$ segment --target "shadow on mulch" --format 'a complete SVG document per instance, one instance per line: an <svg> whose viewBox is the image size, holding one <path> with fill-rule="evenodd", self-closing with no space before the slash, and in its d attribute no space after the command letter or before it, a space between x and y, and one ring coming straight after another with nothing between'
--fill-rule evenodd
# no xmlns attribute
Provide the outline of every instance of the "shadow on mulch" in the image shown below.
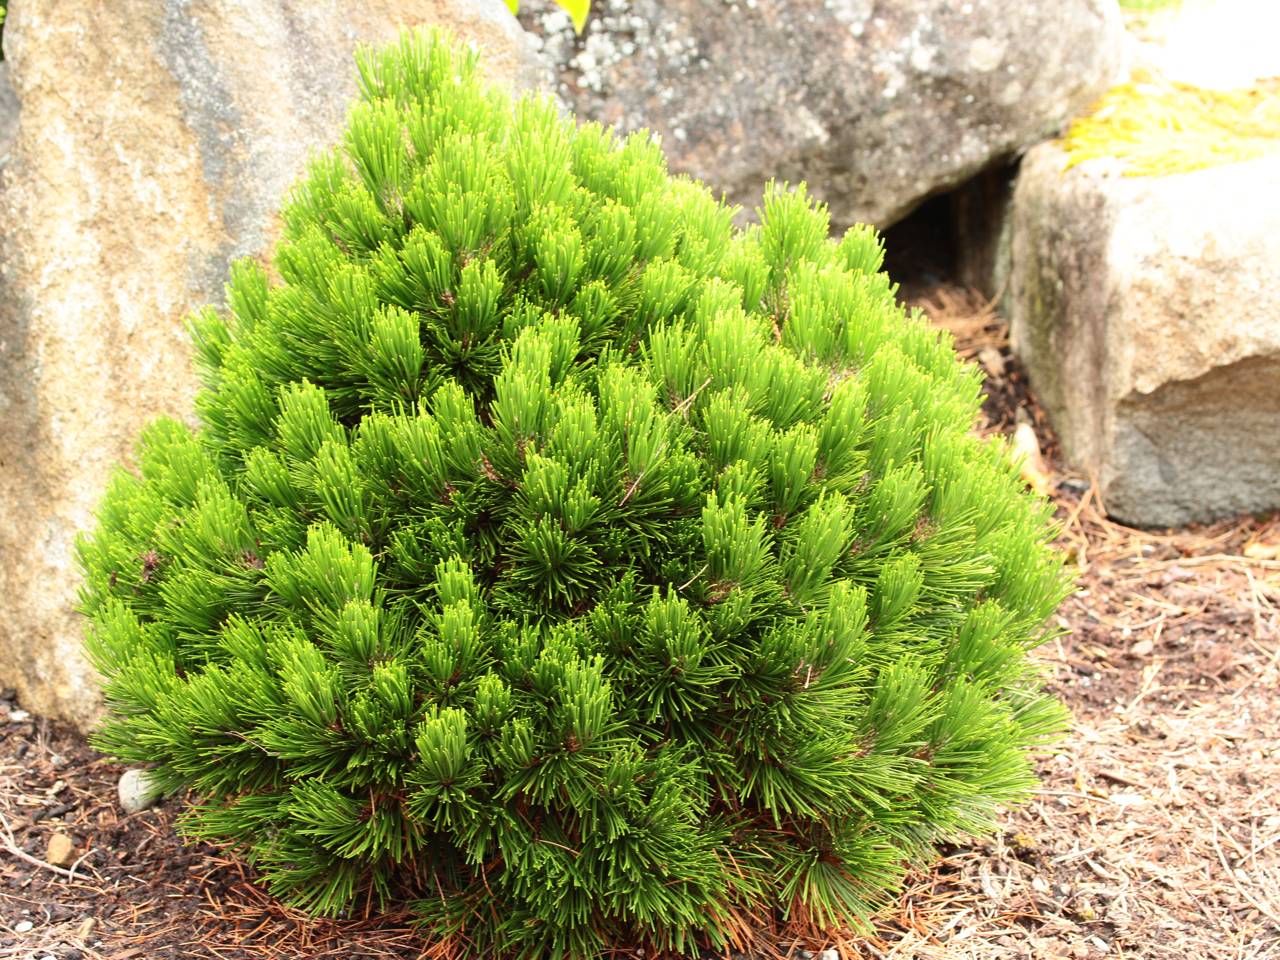
<svg viewBox="0 0 1280 960"><path fill-rule="evenodd" d="M1041 766L1043 785L1029 804L1005 816L995 840L948 848L932 870L916 878L874 935L842 950L843 956L885 960L1091 960L1108 957L1154 960L1275 960L1280 951L1280 518L1250 518L1182 531L1140 532L1109 522L1090 481L1057 467L1057 444L1009 349L1003 325L982 297L941 286L914 301L937 323L953 332L959 352L988 373L981 432L1011 434L1019 422L1032 425L1047 463L1061 536L1081 587L1058 614L1061 634L1038 651L1049 685L1074 712L1074 732ZM313 921L270 900L241 863L206 845L181 845L174 830L175 801L128 817L120 812L114 795L120 769L99 758L74 732L26 714L0 695L0 959L47 960L374 958L417 958L424 947L401 916L348 922ZM64 867L47 863L53 835L66 834L74 848Z"/></svg>

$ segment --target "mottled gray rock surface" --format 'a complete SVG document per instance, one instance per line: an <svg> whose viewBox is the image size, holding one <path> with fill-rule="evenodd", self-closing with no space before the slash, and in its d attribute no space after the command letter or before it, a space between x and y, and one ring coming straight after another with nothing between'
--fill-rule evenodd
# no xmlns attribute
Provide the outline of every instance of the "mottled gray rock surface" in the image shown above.
<svg viewBox="0 0 1280 960"><path fill-rule="evenodd" d="M10 153L16 133L18 113L18 103L9 80L7 63L0 61L0 169L4 166Z"/></svg>
<svg viewBox="0 0 1280 960"><path fill-rule="evenodd" d="M1064 172L1064 156L1055 144L1042 144L1028 153L1022 164L1012 200L1008 299L1013 345L1061 437L1067 458L1097 473L1105 506L1114 517L1140 526L1167 526L1280 507L1280 203L1280 155L1168 177L1122 177L1113 163L1095 160Z"/></svg>
<svg viewBox="0 0 1280 960"><path fill-rule="evenodd" d="M441 24L484 49L491 78L521 86L539 73L536 52L500 0L232 0L11 0L4 38L9 76L21 111L9 160L0 173L0 685L14 685L29 709L87 723L99 708L95 679L81 652L73 549L76 532L87 527L112 465L128 455L139 427L158 414L187 414L195 387L182 317L195 306L219 300L230 259L266 255L275 234L279 201L312 152L336 140L355 87L352 53L357 43L390 41L404 25Z"/></svg>
<svg viewBox="0 0 1280 960"><path fill-rule="evenodd" d="M1053 133L1114 81L1123 57L1123 29L1115 0L1056 0L1052 3L996 0L604 0L580 41L574 39L566 16L536 0L522 18L545 37L547 53L560 64L563 96L579 114L630 130L647 126L661 134L673 168L703 179L736 203L753 208L767 179L808 180L812 193L830 204L836 226L863 221L886 227L927 197L956 185L991 163Z"/></svg>

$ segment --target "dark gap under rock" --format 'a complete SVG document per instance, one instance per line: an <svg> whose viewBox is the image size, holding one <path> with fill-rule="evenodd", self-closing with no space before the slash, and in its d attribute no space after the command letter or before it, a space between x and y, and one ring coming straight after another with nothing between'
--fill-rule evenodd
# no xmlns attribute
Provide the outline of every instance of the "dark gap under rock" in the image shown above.
<svg viewBox="0 0 1280 960"><path fill-rule="evenodd" d="M1006 273L1006 208L1011 195L1016 166L1010 164L988 169L955 188L928 199L906 217L883 231L886 253L885 268L894 281L901 285L903 301L916 299L929 289L946 284L973 288L990 298L999 299Z"/></svg>

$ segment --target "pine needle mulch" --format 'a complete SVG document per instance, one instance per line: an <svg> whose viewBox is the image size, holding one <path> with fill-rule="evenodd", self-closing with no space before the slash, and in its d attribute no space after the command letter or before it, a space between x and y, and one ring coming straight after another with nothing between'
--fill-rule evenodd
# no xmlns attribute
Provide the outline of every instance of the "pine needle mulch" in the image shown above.
<svg viewBox="0 0 1280 960"><path fill-rule="evenodd" d="M988 371L985 431L1012 435L1021 423L1038 436L1062 528L1061 541L1078 570L1081 589L1059 612L1064 634L1039 652L1051 685L1075 713L1075 730L1042 764L1043 786L1029 805L1004 817L1000 834L989 843L956 845L910 884L897 910L881 920L873 937L838 946L845 960L1092 960L1105 957L1150 960L1267 960L1280 956L1280 516L1164 533L1138 532L1108 521L1093 483L1057 467L1056 443L1010 353L1004 329L986 301L966 291L940 287L917 304L956 335L958 349ZM101 760L73 733L22 712L0 692L0 960L187 960L407 960L423 953L405 917L318 922L281 907L256 887L249 869L207 846L182 847L173 832L174 803L124 817L113 796L119 770ZM47 863L49 839L57 832L71 837L75 851L65 867Z"/></svg>
<svg viewBox="0 0 1280 960"><path fill-rule="evenodd" d="M316 922L273 901L253 880L245 865L204 845L183 846L176 837L174 803L126 817L116 804L115 787L121 769L103 761L79 737L61 725L26 716L11 703L0 702L0 960L158 960L237 960L241 958L395 960L418 957L422 946L410 927L393 919ZM75 842L74 862L62 867L47 862L49 838L61 832Z"/></svg>

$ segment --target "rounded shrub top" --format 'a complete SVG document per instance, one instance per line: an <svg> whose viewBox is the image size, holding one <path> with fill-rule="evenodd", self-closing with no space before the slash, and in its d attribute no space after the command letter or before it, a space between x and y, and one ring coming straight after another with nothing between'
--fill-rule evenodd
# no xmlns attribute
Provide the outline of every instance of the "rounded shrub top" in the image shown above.
<svg viewBox="0 0 1280 960"><path fill-rule="evenodd" d="M194 835L244 848L278 895L313 911L338 915L357 898L413 903L442 956L592 957L621 942L679 951L738 944L781 928L815 937L856 927L892 894L902 871L941 838L986 829L997 804L1021 797L1033 783L1028 750L1061 722L1024 656L1065 589L1041 503L1024 494L1003 450L972 436L980 380L936 330L897 307L873 230L858 228L831 242L826 214L798 191L771 187L749 229L702 185L669 175L655 141L574 124L545 99L511 100L477 81L475 56L434 35L416 34L360 59L361 95L342 146L317 160L286 208L275 273L247 261L233 267L225 313L207 309L192 322L204 382L197 431L163 420L144 433L134 473L119 472L81 549L92 655L104 676L110 712L99 742L116 757L150 763L166 785L195 791L184 825Z"/></svg>

